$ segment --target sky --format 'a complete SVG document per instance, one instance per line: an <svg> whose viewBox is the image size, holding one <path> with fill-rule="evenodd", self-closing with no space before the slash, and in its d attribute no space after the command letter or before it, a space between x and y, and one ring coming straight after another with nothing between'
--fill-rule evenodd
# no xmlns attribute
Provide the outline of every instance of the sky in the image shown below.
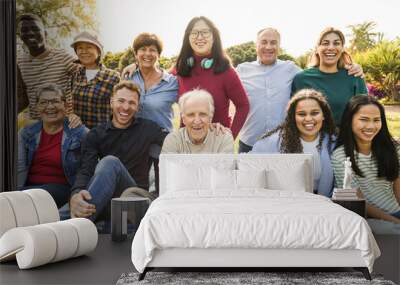
<svg viewBox="0 0 400 285"><path fill-rule="evenodd" d="M224 48L234 45L255 40L257 31L268 26L278 29L281 34L281 46L285 51L293 56L298 56L313 48L319 34L324 28L331 26L341 29L345 34L349 34L348 25L360 24L366 21L373 21L377 23L376 31L383 32L386 38L391 40L400 35L400 0L337 0L333 1L313 0L292 1L286 0L244 0L240 1L234 0L97 0L97 17L99 24L99 36L104 45L104 50L115 52L122 51L132 44L134 37L143 32L149 32L157 34L164 41L164 48L163 55L168 57L179 54L185 27L192 17L204 15L213 21L220 31Z"/></svg>

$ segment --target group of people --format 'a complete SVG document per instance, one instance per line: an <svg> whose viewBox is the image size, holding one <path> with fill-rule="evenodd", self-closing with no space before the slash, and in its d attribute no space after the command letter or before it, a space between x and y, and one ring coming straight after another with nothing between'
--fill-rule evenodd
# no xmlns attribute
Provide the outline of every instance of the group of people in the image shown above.
<svg viewBox="0 0 400 285"><path fill-rule="evenodd" d="M400 187L399 168L400 146L389 134L383 106L368 94L361 67L353 63L349 54L344 50L345 38L342 32L333 28L326 28L321 34L311 56L308 69L302 70L292 62L278 59L281 38L277 29L265 28L257 33L256 44L257 61L239 64L235 70L223 48L219 32L213 22L203 16L193 18L186 27L181 49L174 66L170 71L162 70L158 63L164 45L157 35L143 32L134 39L133 46L136 62L124 70L122 75L101 65L102 45L96 36L86 31L77 35L71 45L77 55L77 59L60 50L47 46L43 22L36 15L26 14L19 18L20 37L30 52L18 58L19 91L18 95L19 111L28 106L30 118L35 121L21 130L19 134L18 185L20 189L39 187L48 190L60 207L68 202L72 217L86 217L95 220L107 219L109 214L109 201L136 186L136 193L144 193L149 187L149 169L153 164L157 174L159 153L234 153L234 139L239 138L239 152L262 153L311 153L314 161L314 193L331 197L334 185L342 187L345 157L350 157L354 174L352 184L367 201L367 212L370 217L384 222L386 229L400 233ZM173 130L173 103L178 103L181 115L181 129ZM228 114L231 101L235 108L233 119Z"/></svg>

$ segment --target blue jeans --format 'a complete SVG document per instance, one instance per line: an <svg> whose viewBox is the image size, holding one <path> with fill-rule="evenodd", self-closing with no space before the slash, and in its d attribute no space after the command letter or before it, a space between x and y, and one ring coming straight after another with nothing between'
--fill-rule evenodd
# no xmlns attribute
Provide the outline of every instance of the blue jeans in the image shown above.
<svg viewBox="0 0 400 285"><path fill-rule="evenodd" d="M390 214L395 217L400 219L400 211L397 212Z"/></svg>
<svg viewBox="0 0 400 285"><path fill-rule="evenodd" d="M247 153L251 151L253 147L246 144L239 140L239 147L238 152L241 153Z"/></svg>
<svg viewBox="0 0 400 285"><path fill-rule="evenodd" d="M97 220L99 217L109 219L110 202L113 197L120 197L121 193L127 188L136 186L136 183L120 160L114 156L110 155L101 159L97 165L94 174L89 183L87 189L93 198L87 202L95 205L96 209L96 213L89 218L93 221Z"/></svg>
<svg viewBox="0 0 400 285"><path fill-rule="evenodd" d="M58 209L60 208L67 203L68 203L70 197L71 189L70 191L71 187L70 185L51 183L48 184L31 185L27 185L25 186L20 190L25 190L38 188L46 190L52 197L54 200L56 204Z"/></svg>

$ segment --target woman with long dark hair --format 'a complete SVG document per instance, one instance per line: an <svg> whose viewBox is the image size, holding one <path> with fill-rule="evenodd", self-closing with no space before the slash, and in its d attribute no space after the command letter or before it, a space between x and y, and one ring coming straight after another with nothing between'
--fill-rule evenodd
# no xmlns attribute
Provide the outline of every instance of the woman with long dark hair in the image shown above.
<svg viewBox="0 0 400 285"><path fill-rule="evenodd" d="M352 187L359 188L361 195L366 199L367 205L367 214L371 218L382 220L400 225L400 183L399 170L400 146L391 136L387 126L384 108L377 100L369 96L355 96L349 101L343 114L337 146L332 156L332 163L335 175L337 185L341 187L344 177L344 161L346 157L350 157L353 172ZM400 233L400 227L397 225L397 233Z"/></svg>
<svg viewBox="0 0 400 285"><path fill-rule="evenodd" d="M267 133L255 144L251 153L310 153L313 155L314 171L313 175L314 181L314 192L329 197L332 195L333 183L333 172L331 167L330 156L333 149L335 134L335 126L330 108L324 96L319 92L312 89L303 89L296 93L291 99L288 104L286 117L283 123L273 130Z"/></svg>
<svg viewBox="0 0 400 285"><path fill-rule="evenodd" d="M246 119L249 109L249 104L247 95L237 74L231 65L230 60L223 49L219 31L211 20L203 16L192 18L186 27L181 49L176 62L175 71L178 77L179 87L179 96L188 91L198 88L207 90L213 97L215 108L213 122L218 122L227 127L231 128L234 137L237 136ZM232 100L236 110L232 123L229 115L229 104Z"/></svg>

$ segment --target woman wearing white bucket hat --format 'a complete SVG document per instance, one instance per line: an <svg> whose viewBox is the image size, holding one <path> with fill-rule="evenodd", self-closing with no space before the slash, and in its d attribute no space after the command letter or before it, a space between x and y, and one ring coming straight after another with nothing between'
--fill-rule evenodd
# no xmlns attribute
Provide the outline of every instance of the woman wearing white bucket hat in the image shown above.
<svg viewBox="0 0 400 285"><path fill-rule="evenodd" d="M72 82L73 106L74 111L81 119L84 124L89 128L93 128L99 123L107 121L111 113L110 108L110 99L113 88L120 80L119 73L103 66L100 61L103 51L103 46L95 35L85 31L75 37L71 46L75 51L82 66L75 75Z"/></svg>

